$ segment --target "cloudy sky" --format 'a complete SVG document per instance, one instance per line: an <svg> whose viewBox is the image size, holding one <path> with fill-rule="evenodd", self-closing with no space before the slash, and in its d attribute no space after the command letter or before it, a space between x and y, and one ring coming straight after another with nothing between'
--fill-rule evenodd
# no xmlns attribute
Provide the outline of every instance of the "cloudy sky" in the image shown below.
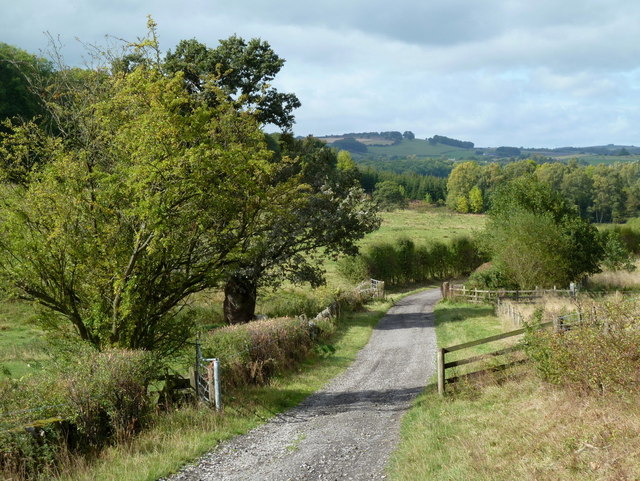
<svg viewBox="0 0 640 481"><path fill-rule="evenodd" d="M210 46L231 35L266 39L287 62L274 85L280 90L296 92L303 106L297 111L295 133L321 135L356 131L411 130L421 139L437 134L470 141L482 147L506 145L536 147L580 146L606 144L640 145L640 2L632 0L319 0L312 3L300 0L18 0L5 0L0 18L0 41L37 53L48 46L44 31L61 38L68 64L82 63L82 47L76 38L88 43L102 43L106 34L132 41L145 33L146 15L151 14L158 24L162 49L171 49L180 39L196 38Z"/></svg>

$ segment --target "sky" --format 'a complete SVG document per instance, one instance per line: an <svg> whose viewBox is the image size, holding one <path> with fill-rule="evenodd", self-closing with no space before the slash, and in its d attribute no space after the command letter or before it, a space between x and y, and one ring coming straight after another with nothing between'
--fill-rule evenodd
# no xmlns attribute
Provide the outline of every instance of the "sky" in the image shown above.
<svg viewBox="0 0 640 481"><path fill-rule="evenodd" d="M49 40L45 32L59 40L66 63L79 67L86 56L84 44L105 44L105 35L131 41L145 34L147 14L156 20L162 50L172 49L181 39L195 38L211 47L231 35L266 40L286 63L273 84L279 91L296 93L303 106L296 111L296 135L323 135L365 131L410 130L419 138L441 135L474 142L477 147L548 147L601 145L605 144L640 145L640 3L636 0L337 0L170 0L1 0L0 41L37 54L46 52Z"/></svg>

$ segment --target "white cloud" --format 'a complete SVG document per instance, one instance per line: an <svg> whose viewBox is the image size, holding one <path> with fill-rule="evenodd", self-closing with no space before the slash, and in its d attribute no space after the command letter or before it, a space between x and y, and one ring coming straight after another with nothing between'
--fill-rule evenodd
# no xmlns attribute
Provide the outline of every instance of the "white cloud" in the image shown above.
<svg viewBox="0 0 640 481"><path fill-rule="evenodd" d="M629 0L484 0L410 0L391 3L380 0L321 0L312 4L290 0L245 0L236 2L204 0L143 2L131 0L25 0L5 5L0 23L1 40L33 52L47 45L42 30L64 35L67 59L77 63L82 49L73 39L77 36L88 42L99 42L106 33L131 40L145 33L145 15L152 14L158 23L162 48L170 48L181 39L194 37L212 46L232 34L266 39L287 62L275 83L280 90L296 92L304 104L297 114L297 132L321 134L366 130L411 130L421 137L440 134L474 141L477 145L582 145L602 143L640 143L637 137L640 74L637 63L640 58L640 3Z"/></svg>

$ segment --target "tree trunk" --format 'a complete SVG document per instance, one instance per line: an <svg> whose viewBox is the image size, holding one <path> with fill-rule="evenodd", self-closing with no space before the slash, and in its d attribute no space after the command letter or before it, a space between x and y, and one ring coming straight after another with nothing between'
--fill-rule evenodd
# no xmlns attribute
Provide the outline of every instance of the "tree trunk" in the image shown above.
<svg viewBox="0 0 640 481"><path fill-rule="evenodd" d="M232 276L227 282L225 287L224 312L224 318L226 323L231 324L236 324L249 322L253 319L255 314L257 287L257 283L251 279L239 276Z"/></svg>

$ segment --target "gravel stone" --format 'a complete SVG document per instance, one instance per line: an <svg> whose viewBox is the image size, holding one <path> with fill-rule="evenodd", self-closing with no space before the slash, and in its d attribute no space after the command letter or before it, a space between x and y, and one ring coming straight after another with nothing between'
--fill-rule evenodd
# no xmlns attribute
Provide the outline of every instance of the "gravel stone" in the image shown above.
<svg viewBox="0 0 640 481"><path fill-rule="evenodd" d="M345 480L362 481L385 480L385 464L398 441L401 416L409 408L413 398L423 390L428 379L435 371L436 338L432 308L440 297L439 289L431 289L404 298L391 308L375 329L370 341L347 370L296 407L276 417L266 424L221 444L198 460L196 464L185 468L166 481L341 481Z"/></svg>

